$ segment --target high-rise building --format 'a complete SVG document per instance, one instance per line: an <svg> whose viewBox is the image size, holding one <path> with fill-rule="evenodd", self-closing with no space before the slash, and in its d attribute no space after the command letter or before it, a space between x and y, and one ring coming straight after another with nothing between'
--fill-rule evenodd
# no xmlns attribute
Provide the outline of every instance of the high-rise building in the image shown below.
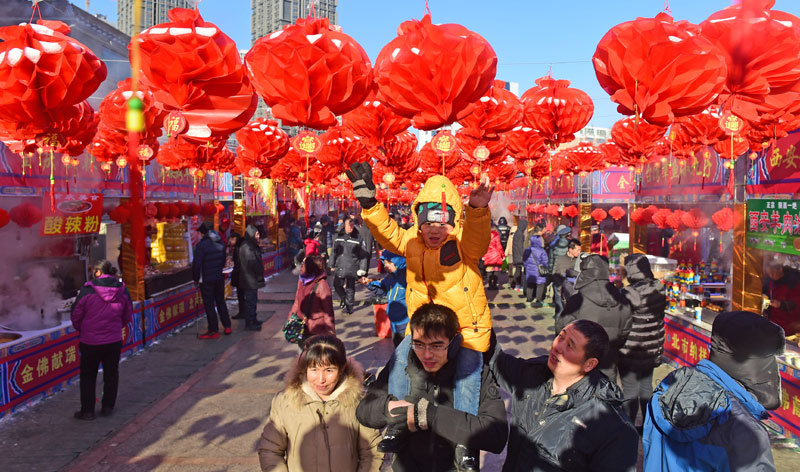
<svg viewBox="0 0 800 472"><path fill-rule="evenodd" d="M157 24L164 23L169 21L167 14L170 9L175 8L193 8L196 2L189 0L141 0L141 31ZM117 28L131 36L134 34L134 0L117 0L118 19Z"/></svg>
<svg viewBox="0 0 800 472"><path fill-rule="evenodd" d="M328 18L331 24L337 24L337 18L336 9L338 0L251 0L252 11L251 22L251 44L261 37L282 28L286 25L294 23L298 18L307 16L310 12L311 4L314 4L316 18Z"/></svg>

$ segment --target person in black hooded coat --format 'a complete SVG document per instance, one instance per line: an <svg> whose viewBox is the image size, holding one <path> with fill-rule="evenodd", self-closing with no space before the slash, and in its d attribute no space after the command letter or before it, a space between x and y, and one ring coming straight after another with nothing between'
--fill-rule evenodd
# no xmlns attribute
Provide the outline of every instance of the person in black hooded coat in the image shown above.
<svg viewBox="0 0 800 472"><path fill-rule="evenodd" d="M648 259L644 254L634 254L626 257L625 264L629 285L621 291L632 307L632 323L631 330L625 343L620 352L618 365L625 399L624 408L631 420L635 421L640 405L643 414L652 395L653 370L661 364L661 359L665 337L664 314L666 307L666 296L663 284L654 278Z"/></svg>
<svg viewBox="0 0 800 472"><path fill-rule="evenodd" d="M600 361L599 368L612 382L616 382L617 376L617 363L620 350L624 345L631 329L632 321L631 305L614 285L609 282L609 260L603 256L592 254L581 260L580 266L581 270L574 284L575 293L568 299L563 311L555 321L555 332L559 333L568 324L577 319L586 319L600 324L606 331L609 337L609 351Z"/></svg>
<svg viewBox="0 0 800 472"><path fill-rule="evenodd" d="M505 217L499 217L496 228L499 234L501 244L505 250L511 231L511 227L509 226Z"/></svg>
<svg viewBox="0 0 800 472"><path fill-rule="evenodd" d="M523 257L525 248L528 223L527 219L523 218L520 218L517 225L517 228L513 235L511 244L512 246L511 251L513 270L511 281L512 288L520 287L524 289L523 272L524 261Z"/></svg>

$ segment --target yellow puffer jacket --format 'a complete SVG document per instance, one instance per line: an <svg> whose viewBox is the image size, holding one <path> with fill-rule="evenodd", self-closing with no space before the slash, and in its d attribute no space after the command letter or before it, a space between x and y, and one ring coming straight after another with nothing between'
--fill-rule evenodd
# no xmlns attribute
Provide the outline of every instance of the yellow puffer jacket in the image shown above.
<svg viewBox="0 0 800 472"><path fill-rule="evenodd" d="M491 216L488 208L465 208L455 186L445 176L433 176L427 181L412 205L412 213L416 217L419 204L432 202L441 203L444 189L447 204L455 210L456 217L454 230L442 246L436 249L428 248L424 243L417 224L408 230L400 228L380 203L371 208L362 210L363 220L382 247L405 257L407 268L407 280L406 301L410 316L423 304L431 302L451 307L458 316L464 346L483 353L488 350L492 323L478 263L488 249L491 236Z"/></svg>

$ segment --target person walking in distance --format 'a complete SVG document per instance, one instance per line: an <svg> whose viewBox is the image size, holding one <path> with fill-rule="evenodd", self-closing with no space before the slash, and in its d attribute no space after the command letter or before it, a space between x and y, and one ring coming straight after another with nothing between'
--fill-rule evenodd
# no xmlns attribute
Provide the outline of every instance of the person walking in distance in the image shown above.
<svg viewBox="0 0 800 472"><path fill-rule="evenodd" d="M510 244L511 246L511 264L513 268L511 287L518 291L523 291L525 286L524 273L524 259L523 259L526 243L527 230L528 222L526 218L520 218L518 222L516 230L512 235Z"/></svg>
<svg viewBox="0 0 800 472"><path fill-rule="evenodd" d="M344 221L342 229L336 236L334 243L334 249L330 262L330 266L334 272L334 288L340 299L340 307L344 309L344 314L352 314L354 307L355 286L357 278L365 276L367 272L367 257L366 246L360 232L355 227L353 219L348 216Z"/></svg>
<svg viewBox="0 0 800 472"><path fill-rule="evenodd" d="M328 333L335 334L334 313L331 290L328 284L324 261L321 255L309 255L301 262L299 277L295 299L289 314L295 313L305 321L305 337ZM301 340L299 346L302 351L303 345Z"/></svg>
<svg viewBox="0 0 800 472"><path fill-rule="evenodd" d="M226 260L226 250L219 234L213 228L209 222L205 222L197 229L203 236L194 248L194 258L192 262L193 277L195 284L199 285L208 321L208 328L205 333L198 335L198 339L219 339L219 332L218 313L223 325L226 336L232 333L231 324L225 299L225 282L223 272Z"/></svg>
<svg viewBox="0 0 800 472"><path fill-rule="evenodd" d="M238 252L240 268L238 289L243 290L244 308L245 330L256 331L261 331L261 323L257 318L257 312L258 290L265 286L262 254L258 242L260 238L260 233L254 226L248 225L241 245Z"/></svg>
<svg viewBox="0 0 800 472"><path fill-rule="evenodd" d="M93 272L94 279L84 284L72 306L71 319L74 328L79 334L80 372L80 391L81 409L74 413L74 417L81 420L91 420L95 418L96 384L99 366L103 364L103 394L100 415L105 416L111 415L115 406L119 381L119 363L122 344L122 329L132 321L132 302L124 283L115 276L116 270L108 260L102 260L95 265Z"/></svg>

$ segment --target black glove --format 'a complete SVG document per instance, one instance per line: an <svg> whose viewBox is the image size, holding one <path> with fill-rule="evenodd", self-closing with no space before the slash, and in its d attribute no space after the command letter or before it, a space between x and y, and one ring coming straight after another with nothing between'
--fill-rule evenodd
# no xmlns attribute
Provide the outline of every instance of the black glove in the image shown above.
<svg viewBox="0 0 800 472"><path fill-rule="evenodd" d="M367 209L372 207L377 204L376 196L376 189L373 180L371 168L367 162L358 162L351 165L349 170L344 171L352 183L354 196L359 202L363 209Z"/></svg>
<svg viewBox="0 0 800 472"><path fill-rule="evenodd" d="M408 432L408 423L407 414L408 407L397 407L392 410L386 414L386 418L387 426L394 431Z"/></svg>

